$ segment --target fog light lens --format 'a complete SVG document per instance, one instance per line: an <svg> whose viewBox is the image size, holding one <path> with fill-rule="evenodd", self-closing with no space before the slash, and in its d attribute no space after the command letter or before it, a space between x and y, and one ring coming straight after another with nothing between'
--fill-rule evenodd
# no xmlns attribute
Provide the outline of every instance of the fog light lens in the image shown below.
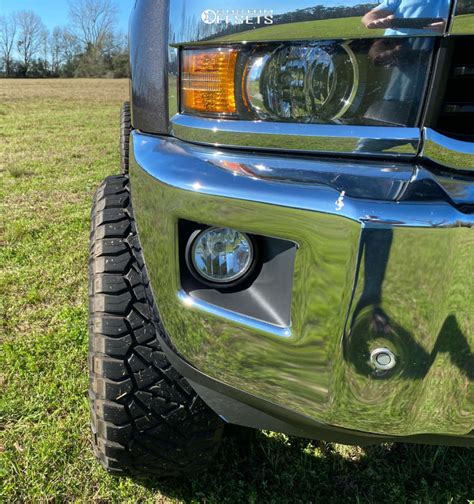
<svg viewBox="0 0 474 504"><path fill-rule="evenodd" d="M213 227L205 230L198 234L193 243L191 249L191 255L192 263L197 273L210 282L223 283L228 283L240 279L248 273L252 266L254 255L253 245L251 239L244 233L228 228Z"/></svg>

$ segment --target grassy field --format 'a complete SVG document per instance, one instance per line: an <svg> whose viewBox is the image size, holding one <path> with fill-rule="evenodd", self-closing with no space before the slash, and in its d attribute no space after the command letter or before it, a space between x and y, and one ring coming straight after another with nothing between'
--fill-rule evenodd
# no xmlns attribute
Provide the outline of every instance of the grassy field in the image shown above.
<svg viewBox="0 0 474 504"><path fill-rule="evenodd" d="M256 40L260 41L264 40L273 41L293 39L296 32L299 39L323 39L340 38L341 33L344 33L344 38L348 39L353 38L357 38L366 36L375 37L383 35L384 30L372 30L368 31L363 25L360 16L340 19L329 19L306 21L296 23L280 24L258 28L214 39L214 42L220 41L227 42L238 40L252 41Z"/></svg>
<svg viewBox="0 0 474 504"><path fill-rule="evenodd" d="M466 33L472 33L472 27L474 23L474 14L468 14L462 15L457 17L454 22L453 27L453 33L457 33L461 34Z"/></svg>
<svg viewBox="0 0 474 504"><path fill-rule="evenodd" d="M296 33L299 40L310 39L338 39L343 32L345 39L364 37L382 37L385 30L381 29L373 30L369 30L362 24L360 16L338 19L321 19L294 23L280 24L252 29L247 31L221 37L214 39L214 42L229 42L245 40L248 41L274 41L294 39ZM474 22L474 15L470 14L456 17L453 28L454 32L459 34L472 32L472 25Z"/></svg>
<svg viewBox="0 0 474 504"><path fill-rule="evenodd" d="M209 503L236 502L466 502L474 497L474 452L468 449L390 444L363 449L309 441L263 432L250 433L245 439L229 436L210 471L191 480L162 482L109 477L93 459L89 437L87 394L87 251L90 203L93 192L103 177L118 171L118 113L120 104L127 97L127 81L95 80L0 81L0 155L3 235L1 256L2 350L0 354L2 431L0 449L1 501L6 502L70 501L91 502L205 502Z"/></svg>

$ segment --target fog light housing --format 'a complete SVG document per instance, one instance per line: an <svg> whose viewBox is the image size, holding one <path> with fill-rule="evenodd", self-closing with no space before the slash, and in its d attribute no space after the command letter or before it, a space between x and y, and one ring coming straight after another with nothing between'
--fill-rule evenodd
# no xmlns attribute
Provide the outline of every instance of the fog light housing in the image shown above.
<svg viewBox="0 0 474 504"><path fill-rule="evenodd" d="M253 268L255 256L255 249L251 238L246 234L229 228L217 227L212 227L198 232L191 236L188 254L194 272L200 277L208 282L222 284L230 284L242 279L249 274Z"/></svg>

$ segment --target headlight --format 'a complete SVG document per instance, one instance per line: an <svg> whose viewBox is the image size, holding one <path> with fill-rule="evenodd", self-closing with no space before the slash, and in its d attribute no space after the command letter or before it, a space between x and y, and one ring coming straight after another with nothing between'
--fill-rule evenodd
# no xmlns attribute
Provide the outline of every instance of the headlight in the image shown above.
<svg viewBox="0 0 474 504"><path fill-rule="evenodd" d="M291 44L260 44L204 49L183 49L181 56L181 113L237 119L331 124L336 123L359 125L392 125L415 126L419 113L426 84L433 43L431 39L394 38L374 40L331 41Z"/></svg>
<svg viewBox="0 0 474 504"><path fill-rule="evenodd" d="M273 54L253 57L247 66L246 87L247 95L250 105L261 119L278 118L283 120L292 119L302 122L309 122L315 119L331 121L342 117L354 101L359 85L359 66L353 51L346 44L321 43L313 46L286 46L276 49Z"/></svg>

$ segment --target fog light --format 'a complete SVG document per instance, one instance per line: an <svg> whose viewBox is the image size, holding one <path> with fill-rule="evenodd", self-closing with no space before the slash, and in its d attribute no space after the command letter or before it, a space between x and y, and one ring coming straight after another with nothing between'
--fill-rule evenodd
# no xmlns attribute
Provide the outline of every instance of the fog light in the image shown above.
<svg viewBox="0 0 474 504"><path fill-rule="evenodd" d="M192 244L190 254L193 267L198 274L208 281L216 283L230 283L242 278L251 270L254 261L254 248L251 239L244 233L229 228L213 227L200 232L195 238Z"/></svg>

